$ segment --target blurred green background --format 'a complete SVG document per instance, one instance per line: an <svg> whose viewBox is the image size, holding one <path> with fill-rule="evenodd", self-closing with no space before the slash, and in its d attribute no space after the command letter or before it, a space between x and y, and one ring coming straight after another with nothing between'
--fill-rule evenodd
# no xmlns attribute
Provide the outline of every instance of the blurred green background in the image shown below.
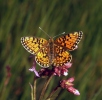
<svg viewBox="0 0 102 100"><path fill-rule="evenodd" d="M72 65L71 69L69 69L69 74L67 78L71 77L75 77L74 86L76 88L80 91L81 95L80 96L76 96L70 93L65 90L61 90L59 97L55 100L102 100L102 45L102 0L48 0L0 0L0 100L31 100L30 93L31 90L28 82L33 83L34 74L32 73L28 70L32 65L32 59L28 57L31 55L23 48L21 44L20 39L22 36L33 36L40 37L48 39L48 38L40 29L39 31L39 26L45 31L52 37L59 34L63 32L69 33L70 32L79 31L83 31L83 37L81 41L78 46L79 47L77 50L70 52L73 56ZM59 81L62 77L54 77L50 84L50 86L48 90L47 91L48 94L52 87L56 87ZM37 83L38 88L37 91L37 97L39 97L41 90L42 87L45 79L39 79ZM7 74L6 66L10 66L11 70L11 77L8 77ZM38 65L37 67L38 71L40 68Z"/></svg>

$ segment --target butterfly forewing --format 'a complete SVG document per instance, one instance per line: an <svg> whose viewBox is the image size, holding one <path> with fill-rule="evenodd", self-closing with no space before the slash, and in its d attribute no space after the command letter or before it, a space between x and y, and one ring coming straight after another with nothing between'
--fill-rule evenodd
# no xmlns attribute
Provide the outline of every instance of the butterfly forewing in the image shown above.
<svg viewBox="0 0 102 100"><path fill-rule="evenodd" d="M37 54L35 53L39 52L40 49L46 45L47 45L48 41L47 40L42 38L28 37L22 37L21 40L21 42L23 46L26 50L32 54Z"/></svg>
<svg viewBox="0 0 102 100"><path fill-rule="evenodd" d="M61 46L67 50L70 50L71 51L76 49L78 44L80 41L82 37L82 33L83 35L82 31L78 31L80 32L77 32L66 34L56 39L55 42L57 45Z"/></svg>

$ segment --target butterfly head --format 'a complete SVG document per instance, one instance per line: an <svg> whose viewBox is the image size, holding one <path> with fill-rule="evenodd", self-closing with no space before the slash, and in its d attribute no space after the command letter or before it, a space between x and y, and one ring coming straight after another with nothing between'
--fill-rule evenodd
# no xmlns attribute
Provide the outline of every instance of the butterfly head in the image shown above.
<svg viewBox="0 0 102 100"><path fill-rule="evenodd" d="M49 43L54 42L53 38L50 37L49 39Z"/></svg>

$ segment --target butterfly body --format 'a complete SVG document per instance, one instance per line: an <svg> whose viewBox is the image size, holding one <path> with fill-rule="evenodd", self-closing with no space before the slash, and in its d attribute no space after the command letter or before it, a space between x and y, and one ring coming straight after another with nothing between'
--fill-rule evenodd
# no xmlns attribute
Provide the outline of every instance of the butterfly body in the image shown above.
<svg viewBox="0 0 102 100"><path fill-rule="evenodd" d="M54 61L53 62L55 52L54 54L54 42L53 38L50 38L48 43L49 45L48 44L49 52L49 56L48 54L49 58L50 64L51 66L52 64Z"/></svg>
<svg viewBox="0 0 102 100"><path fill-rule="evenodd" d="M54 40L55 39L51 38L48 40L44 39L44 38L28 37L23 37L21 38L21 42L23 46L26 50L32 54L36 55L35 56L35 59L38 64L42 67L46 68L52 65L57 67L60 66L64 65L66 63L71 61L72 57L72 55L68 52L69 51L67 50L72 51L76 49L78 44L82 37L82 33L83 34L80 30L80 32L76 32L63 35L60 37Z"/></svg>

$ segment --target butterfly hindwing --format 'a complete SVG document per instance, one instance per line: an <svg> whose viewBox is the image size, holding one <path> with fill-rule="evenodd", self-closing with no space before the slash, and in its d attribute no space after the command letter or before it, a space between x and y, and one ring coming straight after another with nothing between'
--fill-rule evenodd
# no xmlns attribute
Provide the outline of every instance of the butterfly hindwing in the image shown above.
<svg viewBox="0 0 102 100"><path fill-rule="evenodd" d="M61 66L68 62L70 62L72 58L72 55L68 52L64 50L64 48L55 44L54 47L55 54L54 55L54 64L52 65L57 66Z"/></svg>
<svg viewBox="0 0 102 100"><path fill-rule="evenodd" d="M49 52L49 50L46 46L41 49L40 50L35 56L35 59L38 64L42 67L46 68L49 67L51 62L50 61L49 55L50 57Z"/></svg>
<svg viewBox="0 0 102 100"><path fill-rule="evenodd" d="M83 35L82 31L78 31L80 32L77 32L66 34L56 39L55 42L57 44L60 46L61 46L67 50L67 49L71 51L76 49L78 44L80 41L82 37L82 33Z"/></svg>

